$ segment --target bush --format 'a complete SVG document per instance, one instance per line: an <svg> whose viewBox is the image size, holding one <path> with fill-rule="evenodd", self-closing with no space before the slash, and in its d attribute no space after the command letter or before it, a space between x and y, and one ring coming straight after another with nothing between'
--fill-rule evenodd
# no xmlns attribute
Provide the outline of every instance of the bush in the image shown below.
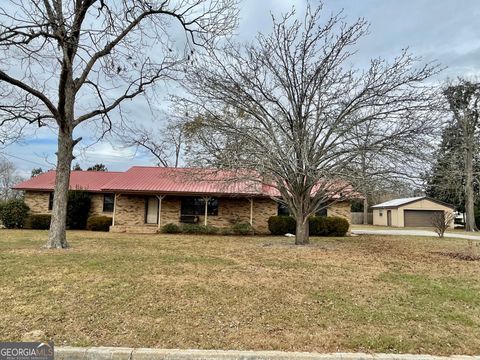
<svg viewBox="0 0 480 360"><path fill-rule="evenodd" d="M29 207L25 204L23 200L14 199L6 202L3 206L0 214L0 218L3 225L7 228L23 228L29 212Z"/></svg>
<svg viewBox="0 0 480 360"><path fill-rule="evenodd" d="M314 216L309 219L309 232L310 236L345 236L349 228L349 224L347 220L339 217L326 217ZM289 216L271 216L268 221L268 226L272 235L283 235L287 233L295 234L296 230L296 222L294 218Z"/></svg>
<svg viewBox="0 0 480 360"><path fill-rule="evenodd" d="M309 218L309 234L312 236L328 236L328 235L330 231L330 222L328 217L320 216L314 216Z"/></svg>
<svg viewBox="0 0 480 360"><path fill-rule="evenodd" d="M252 226L248 223L238 223L234 225L233 225L231 229L233 234L238 235L253 235L254 232Z"/></svg>
<svg viewBox="0 0 480 360"><path fill-rule="evenodd" d="M86 229L88 230L95 231L109 231L109 229L112 224L112 218L107 216L93 216L88 218L86 225Z"/></svg>
<svg viewBox="0 0 480 360"><path fill-rule="evenodd" d="M46 214L34 214L29 216L28 221L28 227L32 229L44 230L48 230L50 228L51 216L52 215Z"/></svg>
<svg viewBox="0 0 480 360"><path fill-rule="evenodd" d="M268 227L271 234L276 235L283 235L287 233L291 233L294 234L296 229L296 223L294 218L290 216L271 216L268 221Z"/></svg>
<svg viewBox="0 0 480 360"><path fill-rule="evenodd" d="M327 217L328 231L328 232L327 236L345 236L348 231L349 227L349 224L347 220L343 218L339 217Z"/></svg>
<svg viewBox="0 0 480 360"><path fill-rule="evenodd" d="M161 230L163 233L167 233L171 234L180 233L181 231L180 227L177 225L173 223L169 223L165 225L163 225Z"/></svg>
<svg viewBox="0 0 480 360"><path fill-rule="evenodd" d="M203 225L193 224L182 224L180 228L182 233L191 234L215 234L219 233L219 229L213 226L207 225L208 226Z"/></svg>
<svg viewBox="0 0 480 360"><path fill-rule="evenodd" d="M67 214L67 220L66 224L68 229L85 229L90 209L91 202L90 198L90 194L84 191L74 190L76 191L69 191L68 195Z"/></svg>

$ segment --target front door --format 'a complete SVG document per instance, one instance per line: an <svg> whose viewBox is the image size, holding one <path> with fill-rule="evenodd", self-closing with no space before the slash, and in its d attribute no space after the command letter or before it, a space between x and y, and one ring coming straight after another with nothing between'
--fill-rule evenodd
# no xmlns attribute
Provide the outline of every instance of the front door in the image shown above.
<svg viewBox="0 0 480 360"><path fill-rule="evenodd" d="M391 226L392 225L391 222L391 210L387 210L387 226Z"/></svg>
<svg viewBox="0 0 480 360"><path fill-rule="evenodd" d="M146 211L145 222L148 224L157 224L158 222L158 198L156 197L148 197L146 200Z"/></svg>

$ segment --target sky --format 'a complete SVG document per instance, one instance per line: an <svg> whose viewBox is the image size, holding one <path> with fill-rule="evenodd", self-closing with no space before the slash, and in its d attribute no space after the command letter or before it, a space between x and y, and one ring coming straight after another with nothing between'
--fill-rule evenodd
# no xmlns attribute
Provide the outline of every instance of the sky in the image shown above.
<svg viewBox="0 0 480 360"><path fill-rule="evenodd" d="M448 79L453 79L459 76L476 77L480 72L480 0L325 0L323 12L328 15L342 11L347 22L363 17L370 23L369 34L358 42L356 59L360 66L368 63L369 59L379 57L390 59L399 54L402 49L408 47L413 54L423 57L427 61L437 61L446 69L434 80L440 83ZM83 169L96 163L104 163L109 170L122 171L133 165L155 165L154 159L144 152L131 148L126 148L113 139L98 141L91 136L91 129L83 128L76 132L84 138L75 153L77 161ZM0 156L14 162L20 175L28 177L32 168L41 167L45 170L55 167L56 137L54 130L44 128L26 135L22 141L0 150ZM243 0L240 4L240 18L236 36L238 41L253 41L258 32L268 32L271 28L271 14L278 15L295 7L301 13L305 8L306 2L302 0ZM131 108L136 120L149 127L158 124L158 119L153 119L144 101L137 99ZM169 93L175 90L175 84L159 89L158 104L164 104ZM311 1L312 6L316 6L316 1Z"/></svg>

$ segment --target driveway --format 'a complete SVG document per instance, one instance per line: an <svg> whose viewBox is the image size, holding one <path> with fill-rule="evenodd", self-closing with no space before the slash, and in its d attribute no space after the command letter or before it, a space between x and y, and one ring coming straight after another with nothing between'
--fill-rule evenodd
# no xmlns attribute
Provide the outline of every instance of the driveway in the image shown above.
<svg viewBox="0 0 480 360"><path fill-rule="evenodd" d="M434 231L422 230L411 230L393 229L389 230L383 229L379 230L371 229L354 229L350 232L353 234L360 235L398 235L415 236L438 237L438 236ZM444 235L445 238L456 238L472 240L480 241L480 235L472 235L457 233L446 232Z"/></svg>

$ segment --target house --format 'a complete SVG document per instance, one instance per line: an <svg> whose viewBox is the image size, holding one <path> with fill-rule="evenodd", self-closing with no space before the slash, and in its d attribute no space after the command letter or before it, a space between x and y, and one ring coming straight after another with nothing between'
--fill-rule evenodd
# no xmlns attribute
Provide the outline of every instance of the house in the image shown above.
<svg viewBox="0 0 480 360"><path fill-rule="evenodd" d="M373 212L373 225L382 226L405 227L432 227L432 220L435 215L439 213L451 213L455 210L453 206L425 196L413 197L396 199L372 206ZM453 228L453 221L449 226Z"/></svg>
<svg viewBox="0 0 480 360"><path fill-rule="evenodd" d="M278 204L273 198L279 196L278 191L273 187L260 181L252 180L251 174L245 174L244 178L237 173L234 178L232 173L211 169L168 168L135 166L124 172L71 171L70 189L80 189L91 193L92 204L90 216L104 215L113 217L110 232L125 232L148 233L155 232L167 223L196 223L223 228L241 222L250 223L257 233L268 233L268 217L280 214L286 214L288 210ZM14 189L25 191L25 201L33 214L47 214L51 212L55 179L55 171L50 171L18 184ZM342 217L350 221L350 203L333 195L331 204L326 211L326 215Z"/></svg>

